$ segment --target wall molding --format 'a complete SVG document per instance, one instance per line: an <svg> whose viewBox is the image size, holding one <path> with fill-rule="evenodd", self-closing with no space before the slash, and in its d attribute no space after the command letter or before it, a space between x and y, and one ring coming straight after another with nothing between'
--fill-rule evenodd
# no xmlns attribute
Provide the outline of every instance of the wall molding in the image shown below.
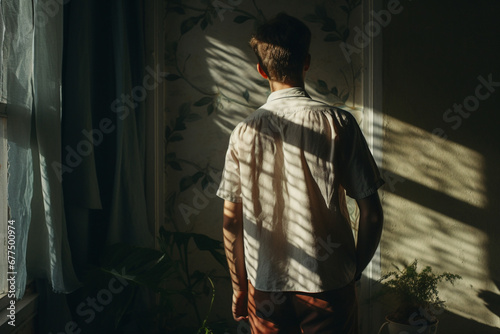
<svg viewBox="0 0 500 334"><path fill-rule="evenodd" d="M383 123L382 100L382 27L381 32L370 37L370 42L363 50L363 62L364 68L362 80L363 92L363 120L362 129L377 164L381 169L383 160ZM374 282L381 278L381 254L379 246L372 260L366 269L360 283L360 301L371 300L374 294ZM373 306L370 301L363 308L361 320L361 332L366 334L371 333L380 325L380 312ZM377 12L383 8L383 0L367 0L363 2L363 28L373 20L372 12Z"/></svg>

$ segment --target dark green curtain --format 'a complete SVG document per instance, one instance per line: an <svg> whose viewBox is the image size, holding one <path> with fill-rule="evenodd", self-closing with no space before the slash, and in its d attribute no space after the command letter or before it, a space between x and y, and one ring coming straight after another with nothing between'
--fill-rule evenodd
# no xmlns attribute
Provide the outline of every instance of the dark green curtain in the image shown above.
<svg viewBox="0 0 500 334"><path fill-rule="evenodd" d="M95 262L105 246L117 242L126 242L144 245L152 245L152 237L147 228L144 175L145 155L145 111L143 107L143 78L145 73L143 33L142 2L137 0L121 1L73 0L67 4L65 9L63 88L63 160L68 168L63 175L64 197L71 246L78 273L86 264Z"/></svg>
<svg viewBox="0 0 500 334"><path fill-rule="evenodd" d="M120 242L153 247L153 234L148 230L145 189L145 144L146 132L144 100L149 91L144 84L144 77L150 74L145 64L143 4L140 0L114 0L110 1L92 0L71 0L64 5L64 35L62 109L62 157L61 176L64 194L64 205L67 223L68 235L75 271L83 283L90 268L99 264L99 259L109 245ZM101 312L104 303L95 308L93 317L87 298L92 298L84 284L83 288L67 297L53 294L41 288L40 328L43 332L64 333L66 326L82 329L82 333L111 333L114 324L103 316L106 312ZM64 315L54 312L54 308L65 310ZM43 306L51 305L50 309Z"/></svg>

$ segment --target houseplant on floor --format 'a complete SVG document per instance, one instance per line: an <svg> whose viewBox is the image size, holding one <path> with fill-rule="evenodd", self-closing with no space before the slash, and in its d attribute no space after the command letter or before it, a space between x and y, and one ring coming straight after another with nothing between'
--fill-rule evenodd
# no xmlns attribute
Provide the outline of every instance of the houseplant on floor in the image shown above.
<svg viewBox="0 0 500 334"><path fill-rule="evenodd" d="M87 301L88 296L93 309L86 305L77 309L76 319L81 320L83 332L100 333L140 333L199 334L210 334L222 332L228 327L222 318L208 320L214 305L215 293L214 280L219 279L229 280L226 274L227 266L222 242L203 234L167 230L161 226L158 235L158 249L143 247L122 243L111 245L103 255L98 266L89 271L86 285L76 299L78 303L82 300ZM204 272L192 267L193 257L202 256L203 252L207 253L224 268L224 276L215 276L216 271ZM95 304L97 300L101 300L101 304ZM88 315L94 310L92 317Z"/></svg>
<svg viewBox="0 0 500 334"><path fill-rule="evenodd" d="M458 279L461 279L461 276L447 272L439 274L433 273L431 267L427 266L419 272L417 268L418 261L414 260L412 263L401 270L397 266L395 271L388 272L381 277L380 282L383 284L381 292L384 295L388 295L394 298L396 304L395 311L386 317L386 321L379 330L379 333L383 333L383 329L386 325L390 334L396 333L421 334L436 334L438 322L437 315L441 313L444 307L444 301L439 298L438 283L443 282L448 282L452 284Z"/></svg>

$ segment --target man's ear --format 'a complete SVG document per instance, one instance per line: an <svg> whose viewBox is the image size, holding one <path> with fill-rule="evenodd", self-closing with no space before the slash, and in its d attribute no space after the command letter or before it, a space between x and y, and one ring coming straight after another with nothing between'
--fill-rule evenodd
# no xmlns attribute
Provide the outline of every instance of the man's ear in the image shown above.
<svg viewBox="0 0 500 334"><path fill-rule="evenodd" d="M257 70L261 76L265 79L268 79L268 76L263 69L260 64L261 63L257 63Z"/></svg>
<svg viewBox="0 0 500 334"><path fill-rule="evenodd" d="M308 71L310 67L311 60L311 56L312 55L308 54L305 60L304 67L304 71Z"/></svg>

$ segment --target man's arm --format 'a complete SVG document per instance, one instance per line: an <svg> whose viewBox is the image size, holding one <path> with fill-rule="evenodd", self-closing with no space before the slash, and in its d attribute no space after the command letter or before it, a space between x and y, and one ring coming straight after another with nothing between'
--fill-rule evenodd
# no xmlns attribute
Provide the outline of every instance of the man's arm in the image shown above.
<svg viewBox="0 0 500 334"><path fill-rule="evenodd" d="M225 251L228 263L233 289L233 305L232 309L234 319L238 321L240 320L247 319L248 315L247 310L248 284L246 272L244 255L243 234L242 203L234 203L226 200L224 201L223 224L223 231Z"/></svg>
<svg viewBox="0 0 500 334"><path fill-rule="evenodd" d="M376 191L374 194L362 199L356 200L360 211L357 246L356 253L357 267L355 279L359 280L363 271L371 260L379 244L381 237L383 225L383 212L378 194Z"/></svg>

